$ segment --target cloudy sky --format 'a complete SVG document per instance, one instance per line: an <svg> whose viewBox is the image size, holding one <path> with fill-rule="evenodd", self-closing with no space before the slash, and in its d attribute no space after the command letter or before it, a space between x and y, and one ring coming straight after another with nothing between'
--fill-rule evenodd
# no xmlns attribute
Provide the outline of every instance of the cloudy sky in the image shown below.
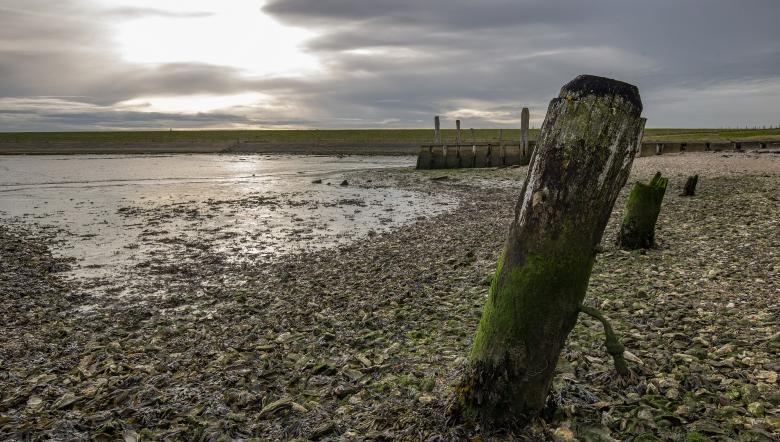
<svg viewBox="0 0 780 442"><path fill-rule="evenodd" d="M129 128L331 128L429 127L435 113L447 120L462 119L465 127L518 127L521 107L529 106L535 126L539 127L548 103L564 83L580 73L608 76L639 85L650 127L718 127L779 125L780 117L780 0L605 0L601 1L491 0L0 0L0 131L39 130L99 130Z"/></svg>

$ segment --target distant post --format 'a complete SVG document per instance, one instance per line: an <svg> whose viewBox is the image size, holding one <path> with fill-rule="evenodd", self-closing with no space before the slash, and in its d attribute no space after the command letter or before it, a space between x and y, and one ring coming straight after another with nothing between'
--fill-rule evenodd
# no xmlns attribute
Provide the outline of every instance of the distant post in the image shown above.
<svg viewBox="0 0 780 442"><path fill-rule="evenodd" d="M529 141L529 124L530 116L528 108L524 107L521 112L521 138L520 142L521 146L521 155L526 158L529 154L528 150L529 146L528 139Z"/></svg>
<svg viewBox="0 0 780 442"><path fill-rule="evenodd" d="M434 144L441 144L440 120L439 116L435 116L434 125L435 123Z"/></svg>
<svg viewBox="0 0 780 442"><path fill-rule="evenodd" d="M458 118L458 120L456 120L456 144L459 146L461 143L461 122Z"/></svg>
<svg viewBox="0 0 780 442"><path fill-rule="evenodd" d="M637 145L639 147L637 150L637 155L638 157L641 153L642 142L643 136L644 131L647 120L647 118L640 118L640 128L638 136Z"/></svg>

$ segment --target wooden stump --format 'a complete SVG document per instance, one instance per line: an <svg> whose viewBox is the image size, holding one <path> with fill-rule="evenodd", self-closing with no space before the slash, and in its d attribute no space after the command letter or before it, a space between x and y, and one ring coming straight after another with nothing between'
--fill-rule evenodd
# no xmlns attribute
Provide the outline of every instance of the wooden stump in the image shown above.
<svg viewBox="0 0 780 442"><path fill-rule="evenodd" d="M521 154L525 157L530 157L529 140L529 131L530 113L528 107L523 107L521 113L521 138L520 142L521 146Z"/></svg>
<svg viewBox="0 0 780 442"><path fill-rule="evenodd" d="M562 88L559 97L551 101L533 155L504 250L497 267L463 378L456 388L456 416L477 420L489 427L512 427L524 424L544 407L558 358L567 337L576 321L587 287L595 254L616 198L626 181L638 147L642 104L636 87L619 81L593 76L579 76Z"/></svg>
<svg viewBox="0 0 780 442"><path fill-rule="evenodd" d="M680 196L695 196L696 188L699 176L696 175L688 177L682 193Z"/></svg>
<svg viewBox="0 0 780 442"><path fill-rule="evenodd" d="M625 215L621 225L618 241L620 247L631 250L642 248L652 248L655 244L655 227L667 185L668 179L662 177L659 171L648 184L636 182L628 197Z"/></svg>

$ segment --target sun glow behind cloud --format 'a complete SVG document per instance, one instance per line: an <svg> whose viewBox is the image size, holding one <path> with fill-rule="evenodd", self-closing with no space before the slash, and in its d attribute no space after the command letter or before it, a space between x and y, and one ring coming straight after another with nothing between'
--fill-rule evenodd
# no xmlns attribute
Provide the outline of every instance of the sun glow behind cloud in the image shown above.
<svg viewBox="0 0 780 442"><path fill-rule="evenodd" d="M244 70L249 75L264 76L289 75L303 75L317 70L319 66L316 58L302 51L301 47L306 40L315 37L313 33L304 29L284 26L261 11L262 3L256 0L230 0L221 2L190 0L186 2L166 0L130 0L121 3L123 7L150 8L171 12L171 15L131 15L113 25L114 36L122 56L128 62L150 64L193 62L229 66ZM109 5L116 7L116 2L100 0Z"/></svg>
<svg viewBox="0 0 780 442"><path fill-rule="evenodd" d="M117 107L123 110L129 110L145 112L195 113L222 110L238 107L254 106L268 103L269 99L267 95L259 93L246 93L231 95L197 95L162 97L144 97L127 100L117 104Z"/></svg>
<svg viewBox="0 0 780 442"><path fill-rule="evenodd" d="M312 75L322 70L318 59L302 50L304 43L316 35L311 31L283 25L261 11L264 1L252 0L227 0L219 2L200 0L181 1L177 0L94 0L107 10L116 11L116 18L109 25L115 47L124 62L143 65L160 65L168 63L194 63L230 67L238 70L247 78L295 77ZM238 106L251 107L266 102L267 96L261 93L243 93L226 95L203 95L138 97L118 103L119 108L148 112L197 113L214 111Z"/></svg>

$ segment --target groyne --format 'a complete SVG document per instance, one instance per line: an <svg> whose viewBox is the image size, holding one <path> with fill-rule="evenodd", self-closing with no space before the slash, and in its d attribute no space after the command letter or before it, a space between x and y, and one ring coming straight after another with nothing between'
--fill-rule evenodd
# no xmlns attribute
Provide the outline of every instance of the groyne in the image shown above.
<svg viewBox="0 0 780 442"><path fill-rule="evenodd" d="M743 141L719 142L642 142L638 156L642 157L674 153L689 152L701 152L740 151L757 150L780 149L780 141Z"/></svg>
<svg viewBox="0 0 780 442"><path fill-rule="evenodd" d="M524 151L523 146L519 143L510 144L496 143L480 143L453 145L439 144L429 144L420 146L417 162L417 169L477 168L488 167L499 167L519 165L527 165L530 159L530 153L535 145L532 141L528 143L529 148Z"/></svg>

